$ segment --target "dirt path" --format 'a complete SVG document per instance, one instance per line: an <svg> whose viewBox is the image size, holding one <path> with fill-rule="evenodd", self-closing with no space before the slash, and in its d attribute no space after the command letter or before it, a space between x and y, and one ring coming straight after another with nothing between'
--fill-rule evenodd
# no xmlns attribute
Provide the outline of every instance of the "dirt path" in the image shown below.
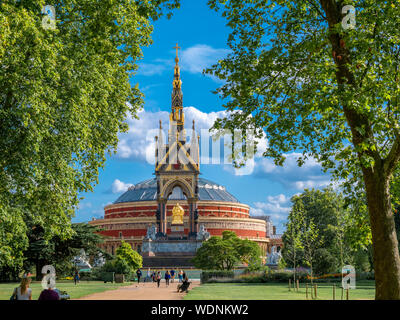
<svg viewBox="0 0 400 320"><path fill-rule="evenodd" d="M135 284L118 288L119 289L105 291L103 292L91 294L80 298L77 300L181 300L186 293L177 293L177 282L173 283L168 287L166 287L165 282L161 282L159 289L156 283L145 283ZM199 280L192 280L189 290L201 284Z"/></svg>

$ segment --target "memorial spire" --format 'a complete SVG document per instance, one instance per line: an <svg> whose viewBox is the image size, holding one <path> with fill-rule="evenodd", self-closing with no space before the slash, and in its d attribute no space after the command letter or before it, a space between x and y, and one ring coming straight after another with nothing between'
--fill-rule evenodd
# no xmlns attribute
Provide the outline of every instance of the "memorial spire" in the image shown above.
<svg viewBox="0 0 400 320"><path fill-rule="evenodd" d="M171 99L172 104L171 109L170 121L176 122L177 127L177 131L182 131L184 124L184 119L182 99L183 94L181 88L182 82L180 79L180 72L178 52L180 48L177 43L173 48L176 49L176 53L174 71L173 87Z"/></svg>

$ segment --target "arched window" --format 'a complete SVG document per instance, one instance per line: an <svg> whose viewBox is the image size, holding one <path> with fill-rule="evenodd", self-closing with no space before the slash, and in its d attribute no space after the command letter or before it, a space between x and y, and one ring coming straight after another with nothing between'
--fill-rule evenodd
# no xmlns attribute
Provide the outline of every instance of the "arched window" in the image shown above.
<svg viewBox="0 0 400 320"><path fill-rule="evenodd" d="M187 198L185 194L183 192L180 186L175 186L172 190L171 194L168 196L168 200L186 200Z"/></svg>

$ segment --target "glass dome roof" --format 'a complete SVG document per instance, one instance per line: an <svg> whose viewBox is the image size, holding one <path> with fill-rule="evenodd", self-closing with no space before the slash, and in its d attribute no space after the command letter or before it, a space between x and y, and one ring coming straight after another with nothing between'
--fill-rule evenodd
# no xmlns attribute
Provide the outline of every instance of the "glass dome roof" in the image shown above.
<svg viewBox="0 0 400 320"><path fill-rule="evenodd" d="M156 200L157 194L157 187L156 178L152 178L138 183L131 187L116 200L113 204L128 202L147 201ZM217 201L236 202L240 202L232 195L226 191L225 187L209 180L201 178L199 178L198 186L199 188L199 201ZM171 194L169 199L180 200L184 200L185 198L183 194L176 192Z"/></svg>

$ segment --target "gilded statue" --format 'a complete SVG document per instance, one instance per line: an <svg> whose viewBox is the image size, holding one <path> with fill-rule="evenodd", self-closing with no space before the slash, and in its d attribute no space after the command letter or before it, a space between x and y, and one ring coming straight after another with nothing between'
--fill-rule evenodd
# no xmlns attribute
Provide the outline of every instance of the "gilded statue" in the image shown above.
<svg viewBox="0 0 400 320"><path fill-rule="evenodd" d="M184 209L177 203L174 207L172 211L172 225L182 225L183 223Z"/></svg>

